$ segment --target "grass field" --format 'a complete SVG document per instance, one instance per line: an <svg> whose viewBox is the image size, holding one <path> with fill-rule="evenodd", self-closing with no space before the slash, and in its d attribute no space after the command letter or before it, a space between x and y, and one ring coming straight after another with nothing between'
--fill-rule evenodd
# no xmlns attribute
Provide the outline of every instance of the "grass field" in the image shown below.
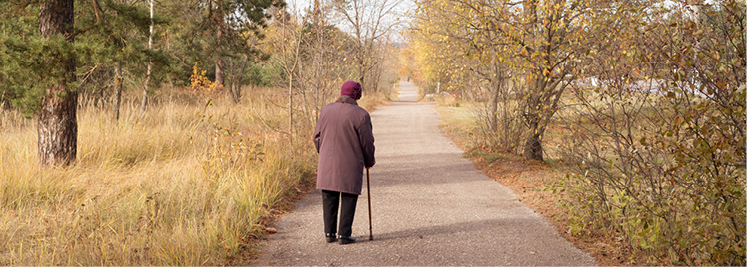
<svg viewBox="0 0 747 267"><path fill-rule="evenodd" d="M264 233L263 223L271 211L278 209L304 185L313 182L317 159L311 139L312 123L298 123L292 141L287 133L287 110L271 103L287 103L286 97L274 90L260 88L247 92L241 104L235 104L225 96L208 101L207 97L190 96L176 89L158 97L141 118L135 96L126 100L118 121L112 120L111 109L85 106L78 111L79 130L77 163L69 168L40 168L37 163L35 121L26 119L12 110L0 113L0 241L0 265L207 265L246 264L255 252L257 241ZM382 95L361 101L369 108L381 102Z"/></svg>

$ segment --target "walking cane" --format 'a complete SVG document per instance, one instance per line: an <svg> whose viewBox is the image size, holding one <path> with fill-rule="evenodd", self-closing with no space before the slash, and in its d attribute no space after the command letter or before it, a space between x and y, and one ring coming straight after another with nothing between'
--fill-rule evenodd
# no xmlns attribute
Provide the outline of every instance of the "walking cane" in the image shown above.
<svg viewBox="0 0 747 267"><path fill-rule="evenodd" d="M369 168L366 168L367 180L368 203L369 223L369 231L370 235L369 236L369 240L373 240L372 231L372 227L371 210L371 206L370 187L370 179Z"/></svg>

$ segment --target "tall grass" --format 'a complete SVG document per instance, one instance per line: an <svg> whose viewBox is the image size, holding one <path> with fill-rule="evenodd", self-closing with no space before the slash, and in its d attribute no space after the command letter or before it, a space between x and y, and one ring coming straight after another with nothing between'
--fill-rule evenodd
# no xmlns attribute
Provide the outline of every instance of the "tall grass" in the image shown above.
<svg viewBox="0 0 747 267"><path fill-rule="evenodd" d="M281 108L267 103L267 98L283 104L282 95L273 95L273 90L260 89L265 93L249 92L241 104L234 104L225 97L209 101L203 97L173 99L161 98L141 118L137 105L124 105L119 122L114 120L109 109L86 106L79 109L79 137L78 158L75 165L67 168L40 168L37 163L35 122L10 111L0 113L0 251L0 265L220 265L237 263L263 232L261 223L269 210L310 178L316 157L309 136L312 129L299 129L292 143L284 132L288 114Z"/></svg>

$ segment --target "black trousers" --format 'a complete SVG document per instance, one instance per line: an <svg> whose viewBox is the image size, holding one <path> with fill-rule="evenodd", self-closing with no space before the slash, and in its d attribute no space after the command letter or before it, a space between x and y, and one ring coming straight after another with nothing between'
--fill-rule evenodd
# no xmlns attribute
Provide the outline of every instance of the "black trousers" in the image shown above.
<svg viewBox="0 0 747 267"><path fill-rule="evenodd" d="M352 236L352 226L357 203L358 195L332 191L322 190L324 226L325 233L338 233L342 236ZM337 232L337 227L338 209L340 216L339 232Z"/></svg>

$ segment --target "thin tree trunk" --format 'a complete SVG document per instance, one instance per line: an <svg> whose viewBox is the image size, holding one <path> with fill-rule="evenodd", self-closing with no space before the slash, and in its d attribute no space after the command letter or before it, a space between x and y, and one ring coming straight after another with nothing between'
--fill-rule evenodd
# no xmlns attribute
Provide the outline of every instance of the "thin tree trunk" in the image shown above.
<svg viewBox="0 0 747 267"><path fill-rule="evenodd" d="M0 94L0 110L4 110L5 108L5 102L4 98L6 91L4 90L2 94L1 96ZM0 79L0 83L2 83L2 79Z"/></svg>
<svg viewBox="0 0 747 267"><path fill-rule="evenodd" d="M63 62L65 70L60 82L48 88L46 95L42 101L38 119L38 153L40 165L70 165L75 161L77 154L77 113L78 95L74 89L68 87L68 83L75 81L76 62L74 56L67 57L63 56L59 60ZM50 0L41 5L40 12L40 30L42 39L48 39L57 34L69 36L73 33L74 15L74 0ZM73 42L73 38L69 38L68 42Z"/></svg>
<svg viewBox="0 0 747 267"><path fill-rule="evenodd" d="M241 88L243 78L246 67L248 60L248 55L244 54L241 62L238 68L232 68L232 72L233 72L230 76L230 91L233 99L236 104L240 103L242 95Z"/></svg>
<svg viewBox="0 0 747 267"><path fill-rule="evenodd" d="M293 138L293 87L293 75L292 73L289 77L289 85L288 89L289 95L289 108L288 106L289 118L288 123L289 131L288 131L290 138L290 143L292 148Z"/></svg>
<svg viewBox="0 0 747 267"><path fill-rule="evenodd" d="M224 64L223 60L219 59L215 61L215 81L217 84L217 88L223 87L225 78L224 77L224 72L223 70Z"/></svg>
<svg viewBox="0 0 747 267"><path fill-rule="evenodd" d="M165 50L168 51L170 50L170 35L168 31L168 29L166 29L165 40Z"/></svg>
<svg viewBox="0 0 747 267"><path fill-rule="evenodd" d="M115 121L118 121L120 114L121 96L122 92L123 82L122 69L121 62L118 62L115 70L116 74L115 83L115 90L113 107L115 116L114 114Z"/></svg>
<svg viewBox="0 0 747 267"><path fill-rule="evenodd" d="M215 49L217 56L215 62L215 81L217 84L217 88L223 87L225 83L224 70L224 62L221 56L221 51L223 51L222 43L222 38L224 27L226 27L223 21L224 20L223 7L222 9L223 1L216 1L216 10L214 21L217 25L216 30L216 45Z"/></svg>
<svg viewBox="0 0 747 267"><path fill-rule="evenodd" d="M300 30L298 36L292 35L292 38L288 38L287 33L288 28L294 26L286 12L281 15L280 22L282 27L281 32L280 53L282 56L281 64L284 71L288 76L288 134L289 140L288 144L291 151L290 156L290 163L287 169L288 173L294 168L295 157L294 153L295 151L293 141L294 141L293 118L293 83L294 75L299 58L300 37ZM289 59L288 57L291 52L292 47L288 48L289 43L297 46L296 47L295 54L291 55L294 57L292 65L289 63Z"/></svg>
<svg viewBox="0 0 747 267"><path fill-rule="evenodd" d="M517 142L519 139L518 135L511 132L513 120L510 114L510 95L512 90L515 90L516 86L516 80L512 78L511 82L511 86L503 81L506 87L501 94L499 102L503 103L502 104L501 115L501 127L503 132L501 136L502 136L502 142L506 150L514 153L518 145Z"/></svg>
<svg viewBox="0 0 747 267"><path fill-rule="evenodd" d="M491 132L496 132L498 128L497 118L498 104L499 94L501 89L500 84L503 81L493 81L490 88L490 97L488 107L487 121L488 123L488 130Z"/></svg>
<svg viewBox="0 0 747 267"><path fill-rule="evenodd" d="M314 10L312 23L314 27L314 49L320 52L313 54L313 61L312 66L316 83L312 85L313 95L313 114L310 119L313 126L316 124L318 119L320 110L323 105L324 85L324 76L321 62L323 61L326 53L324 47L325 41L323 32L324 28L324 23L321 17L322 13L320 1L318 0L314 0Z"/></svg>
<svg viewBox="0 0 747 267"><path fill-rule="evenodd" d="M148 96L149 84L151 79L153 60L149 58L149 61L147 69L147 75L145 83L143 88L143 96L141 104L140 116L144 115L148 101ZM154 27L153 14L154 16L153 1L154 0L150 0L150 19L151 25L150 23L149 31L148 50L152 50L152 43Z"/></svg>

